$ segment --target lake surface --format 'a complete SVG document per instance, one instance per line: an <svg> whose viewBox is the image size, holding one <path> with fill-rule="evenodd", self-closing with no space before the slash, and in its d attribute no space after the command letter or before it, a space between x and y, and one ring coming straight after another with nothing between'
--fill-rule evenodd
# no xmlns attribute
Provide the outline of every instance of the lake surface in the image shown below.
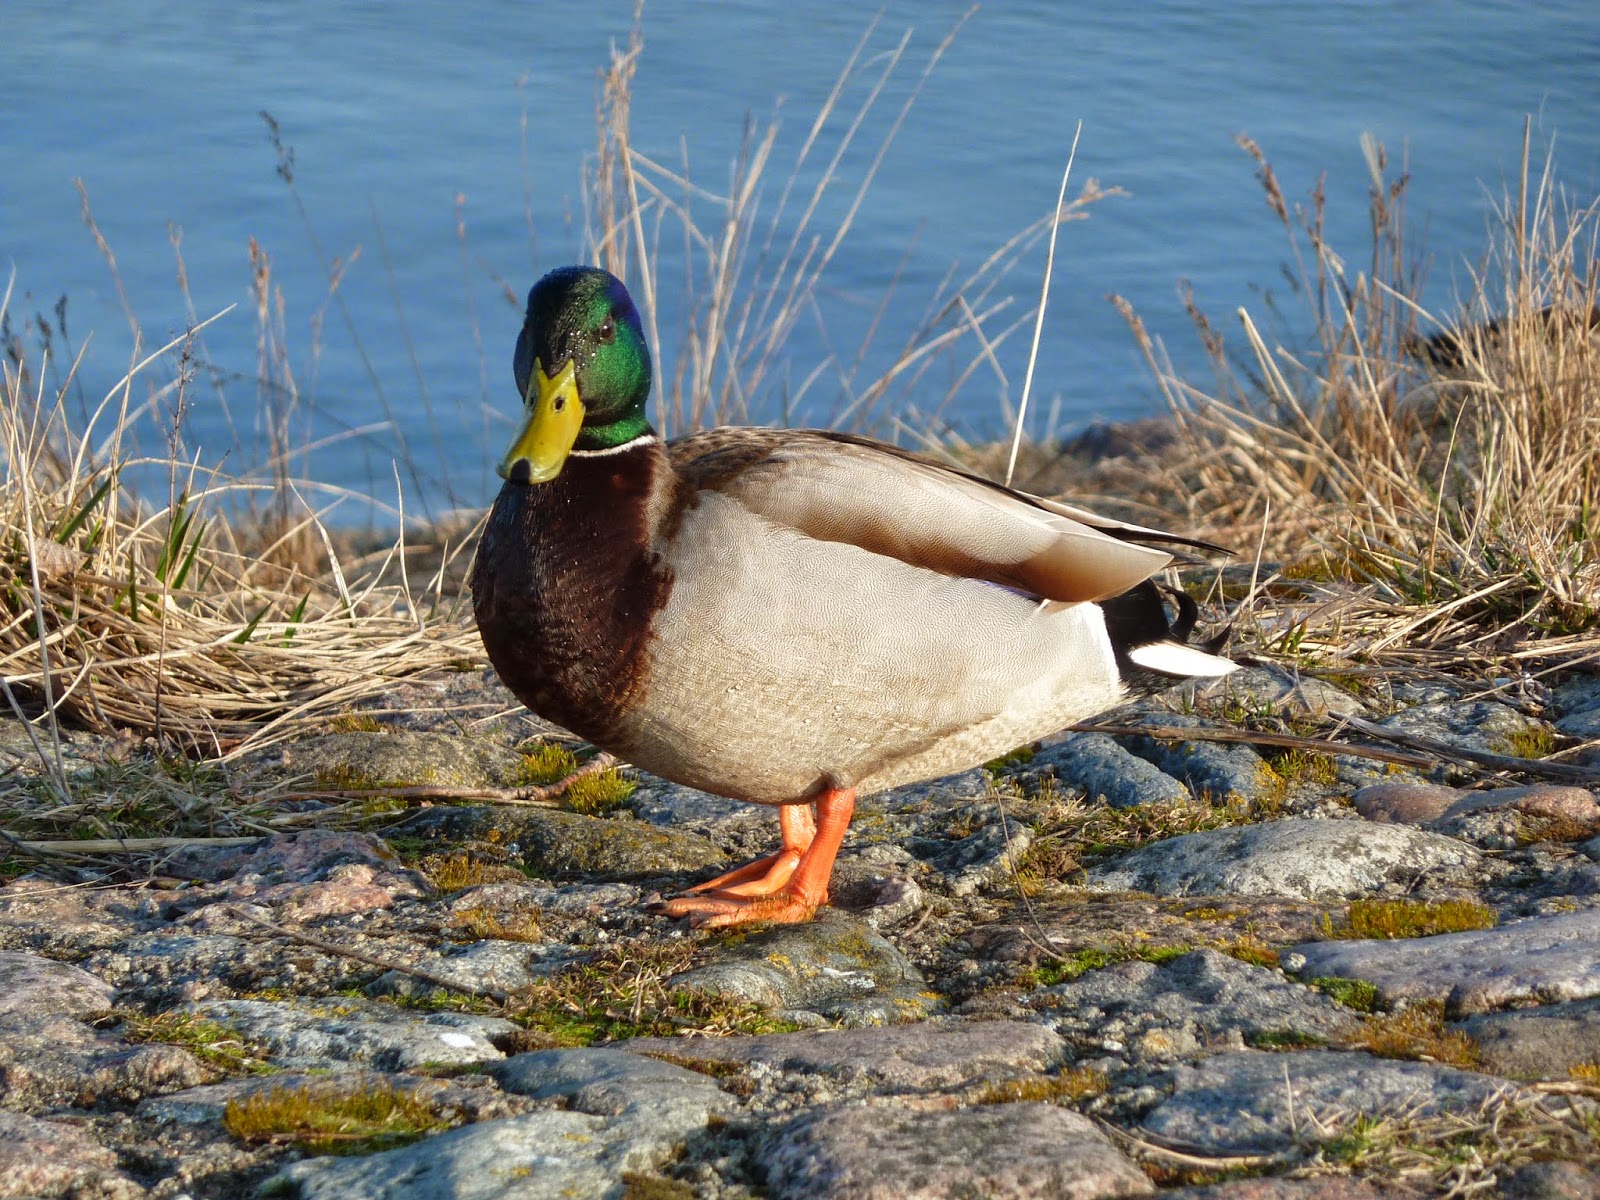
<svg viewBox="0 0 1600 1200"><path fill-rule="evenodd" d="M826 423L846 415L919 324L947 273L959 280L1052 207L1077 120L1084 121L1072 191L1091 178L1126 191L1062 228L1029 425L1035 434L1159 411L1161 399L1108 292L1128 297L1182 368L1206 374L1175 286L1184 279L1228 330L1234 309L1283 292L1287 242L1233 136L1246 132L1266 150L1290 199L1303 199L1326 171L1330 241L1355 266L1368 254L1362 133L1374 134L1410 171L1409 211L1431 259L1426 303L1447 314L1483 253L1491 203L1518 169L1524 115L1534 118L1536 155L1553 141L1559 179L1582 201L1600 194L1600 6L1593 2L1406 5L1154 2L1099 9L1042 2L990 3L971 15L925 80L923 68L968 8L938 0L888 0L870 33L874 6L710 0L647 7L633 99L633 148L713 194L726 193L747 123L780 122L754 228L763 237L819 107L865 37L836 114L799 170L773 237L785 246L839 138L904 37L902 56L799 241L830 240L912 92L921 88L878 165L852 224L749 408L751 420ZM83 222L74 179L82 179L147 351L201 317L238 305L205 331L182 430L188 452L244 473L264 461L264 416L293 372L292 437L319 444L295 468L326 483L393 499L398 456L409 514L484 503L497 485L491 470L517 403L508 370L522 295L542 271L585 256L583 170L595 147L596 70L629 31L632 4L615 0L403 7L376 3L7 3L0 13L0 265L15 269L12 327L66 298L71 344L90 343L79 380L91 405L126 369L134 343L116 281ZM1032 327L1024 324L985 356L970 337L887 402L904 416L897 437L999 434L1020 392ZM686 319L682 228L666 219L656 249L664 375L677 371ZM282 322L264 356L279 391L259 387L263 351L252 289L251 239L265 252ZM995 336L1035 302L1045 250L1036 240L989 301L1016 296L988 327ZM291 191L259 112L270 111L293 158ZM172 231L179 230L189 300L178 285ZM169 362L140 381L160 385L175 375ZM695 214L710 226L715 204L702 198ZM330 262L342 273L330 301Z"/></svg>

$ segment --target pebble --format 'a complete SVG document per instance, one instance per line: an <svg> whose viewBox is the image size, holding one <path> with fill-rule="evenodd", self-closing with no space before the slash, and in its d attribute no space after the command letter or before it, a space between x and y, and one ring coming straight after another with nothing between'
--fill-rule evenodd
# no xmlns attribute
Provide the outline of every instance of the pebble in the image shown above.
<svg viewBox="0 0 1600 1200"><path fill-rule="evenodd" d="M956 1088L985 1080L1010 1078L1042 1072L1061 1063L1065 1051L1062 1039L1041 1024L1009 1021L963 1022L935 1020L891 1027L817 1031L684 1041L654 1038L636 1039L627 1044L635 1053L667 1053L708 1063L763 1063L788 1071L826 1074L845 1080L868 1080L877 1087L893 1092Z"/></svg>
<svg viewBox="0 0 1600 1200"><path fill-rule="evenodd" d="M1173 1094L1144 1118L1144 1128L1165 1140L1219 1154L1248 1154L1280 1152L1298 1144L1331 1140L1358 1120L1395 1116L1424 1117L1476 1107L1509 1085L1506 1081L1432 1063L1385 1060L1361 1052L1305 1051L1277 1054L1246 1050L1213 1055L1194 1066L1179 1066L1175 1073Z"/></svg>
<svg viewBox="0 0 1600 1200"><path fill-rule="evenodd" d="M492 881L444 895L375 833L302 830L228 849L180 848L140 887L74 888L27 876L0 887L0 1196L217 1200L269 1190L314 1197L674 1196L1147 1196L1154 1186L1106 1130L1193 1141L1201 1153L1270 1145L1292 1175L1161 1189L1191 1200L1409 1200L1440 1176L1396 1176L1380 1162L1307 1175L1313 1143L1353 1113L1418 1102L1467 1107L1508 1081L1427 1063L1381 1060L1344 1048L1364 1019L1305 982L1322 974L1372 979L1384 999L1444 998L1498 1076L1555 1081L1600 1056L1600 836L1586 832L1594 793L1546 786L1424 793L1425 808L1358 787L1418 778L1341 755L1337 783L1283 783L1249 747L1190 742L1174 748L1071 733L998 770L1012 834L1001 836L994 779L983 769L862 798L833 881L834 903L813 926L703 933L644 911L641 901L770 851L777 838L773 812L642 777L631 800L603 818L554 809L432 806L385 831L408 851L472 852ZM355 1089L380 1081L414 1093L462 1126L399 1150L291 1162L297 1151L236 1143L221 1125L227 1102L273 1086ZM466 1012L402 970L383 974L360 955L421 967L470 987L524 988L579 962L649 983L643 1002L660 1030L676 1023L668 997L687 982L715 994L684 1020L688 1035L749 1019L715 1010L716 994L809 1028L797 1033L628 1039L632 1002L624 990L599 1020L520 1024ZM344 735L313 750L350 770L386 761L495 781L534 726L476 673L446 679L449 711L408 713L407 761L380 734ZM1092 845L1073 852L1094 878L1085 891L1044 781L1117 807L1222 795L1268 798L1292 819L1162 838L1115 857ZM1353 898L1463 899L1531 918L1481 933L1367 944L1316 940ZM1161 704L1190 703L1210 721L1241 705L1268 717L1362 712L1361 699L1275 668L1249 668L1225 687L1143 702L1127 718L1182 725L1200 719ZM1396 687L1416 732L1505 753L1514 732L1548 729L1505 704L1459 700L1476 687ZM1516 1157L1503 1164L1459 1160L1461 1194L1542 1197L1594 1194L1589 1166ZM277 1074L226 1078L199 1051L153 1041L131 1013L203 1018L233 1027ZM1600 678L1564 685L1549 700L1556 721L1600 708ZM109 742L65 730L67 759L90 764ZM1017 859L1061 874L1017 891ZM1044 987L1034 970L1111 963ZM455 711L486 717L473 739L454 733ZM588 1047L549 1047L556 1036L615 1039ZM1482 783L1486 774L1455 765L1448 781ZM1276 1105L1289 1069L1295 1116ZM280 751L250 767L282 774ZM1256 964L1275 951L1294 974Z"/></svg>
<svg viewBox="0 0 1600 1200"><path fill-rule="evenodd" d="M1443 1000L1452 1014L1480 1013L1522 1004L1600 997L1600 909L1525 919L1492 929L1393 941L1327 941L1295 947L1307 962L1301 972L1304 977L1332 976L1362 979L1375 984L1385 1004L1408 999Z"/></svg>
<svg viewBox="0 0 1600 1200"><path fill-rule="evenodd" d="M1091 801L1104 802L1116 808L1126 808L1144 804L1181 802L1191 799L1189 788L1147 760L1139 757L1105 734L1086 732L1064 734L1060 740L1042 747L1019 777L1025 784L1034 782L1047 771L1065 787L1080 791Z"/></svg>
<svg viewBox="0 0 1600 1200"><path fill-rule="evenodd" d="M1451 701L1416 705L1379 720L1377 724L1387 729L1444 743L1450 746L1496 754L1517 756L1519 752L1511 739L1516 735L1537 734L1547 735L1553 731L1549 724L1528 716L1509 705L1491 700Z"/></svg>
<svg viewBox="0 0 1600 1200"><path fill-rule="evenodd" d="M1130 751L1186 785L1195 795L1206 795L1216 802L1228 800L1256 801L1271 793L1278 784L1276 775L1256 751L1244 744L1199 741L1169 742L1142 736L1117 738ZM1211 727L1213 721L1186 714L1162 714L1160 724L1174 727Z"/></svg>
<svg viewBox="0 0 1600 1200"><path fill-rule="evenodd" d="M1520 1079L1560 1079L1578 1065L1600 1063L1600 999L1588 999L1474 1016L1461 1023L1460 1028L1478 1043L1484 1068L1494 1073Z"/></svg>
<svg viewBox="0 0 1600 1200"><path fill-rule="evenodd" d="M835 1200L962 1200L980 1196L994 1200L1083 1200L1154 1195L1153 1183L1084 1116L1045 1104L1019 1103L937 1112L883 1106L834 1108L803 1117L781 1130L767 1154L770 1193L781 1200L827 1196Z"/></svg>
<svg viewBox="0 0 1600 1200"><path fill-rule="evenodd" d="M324 1000L266 1001L244 1000L207 1001L190 1007L189 1012L237 1032L245 1041L266 1047L276 1063L301 1069L361 1065L384 1071L396 1071L448 1064L469 1065L503 1058L493 1039L514 1037L519 1028L508 1020L465 1013L412 1011L370 1000L336 997Z"/></svg>
<svg viewBox="0 0 1600 1200"><path fill-rule="evenodd" d="M830 908L807 924L775 927L748 935L726 948L713 962L676 976L672 982L678 986L753 1003L811 1024L827 1018L849 1025L882 1024L927 1016L937 1005L926 993L926 982L902 952L870 926L856 918Z"/></svg>
<svg viewBox="0 0 1600 1200"><path fill-rule="evenodd" d="M111 1009L115 988L89 972L77 967L33 954L0 951L0 1013L57 1013L80 1018L106 1013Z"/></svg>
<svg viewBox="0 0 1600 1200"><path fill-rule="evenodd" d="M1350 1034L1360 1022L1354 1014L1322 994L1287 980L1281 972L1244 963L1210 949L1200 949L1159 964L1136 961L1120 963L1035 992L1028 997L1028 1005L1050 1018L1054 1029L1078 1045L1104 1047L1112 1040L1129 1048L1137 1058L1167 1059L1194 1053L1206 1045L1261 1039L1326 1041ZM1159 1042L1148 1037L1154 1030L1164 1034Z"/></svg>
<svg viewBox="0 0 1600 1200"><path fill-rule="evenodd" d="M1140 891L1163 895L1237 894L1323 899L1363 895L1390 883L1411 883L1424 874L1446 871L1463 872L1478 864L1478 852L1451 838L1395 825L1371 824L1357 821L1288 819L1264 824L1208 830L1157 841L1089 872L1089 888L1105 891Z"/></svg>
<svg viewBox="0 0 1600 1200"><path fill-rule="evenodd" d="M1463 793L1458 789L1435 784L1382 782L1362 787L1351 797L1352 807L1366 819L1377 822L1419 825L1440 817L1458 801Z"/></svg>

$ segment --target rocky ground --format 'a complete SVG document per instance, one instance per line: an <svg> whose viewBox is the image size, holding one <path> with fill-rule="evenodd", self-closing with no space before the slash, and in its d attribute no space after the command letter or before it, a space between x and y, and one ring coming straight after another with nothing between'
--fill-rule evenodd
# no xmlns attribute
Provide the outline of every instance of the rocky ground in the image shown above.
<svg viewBox="0 0 1600 1200"><path fill-rule="evenodd" d="M1600 733L1600 679L1332 684L1258 666L1211 690L1188 689L1106 718L1176 731L1168 738L1081 732L970 774L863 799L835 876L835 906L809 926L707 935L650 913L648 899L767 850L777 835L773 814L640 776L636 789L570 808L349 798L388 784L479 794L524 780L533 725L490 680L472 672L399 690L366 721L262 754L229 772L230 794L272 797L287 779L310 780L329 796L281 801L263 840L147 853L135 875L63 874L13 855L0 905L0 1197L625 1197L1078 1198L1153 1195L1224 1200L1348 1200L1416 1196L1600 1196L1600 806L1583 783L1494 774L1485 755L1535 756ZM1172 740L1199 722L1294 738L1350 716L1378 723L1389 759L1273 745ZM88 778L137 749L69 734L65 762ZM16 774L38 759L15 725L0 730Z"/></svg>

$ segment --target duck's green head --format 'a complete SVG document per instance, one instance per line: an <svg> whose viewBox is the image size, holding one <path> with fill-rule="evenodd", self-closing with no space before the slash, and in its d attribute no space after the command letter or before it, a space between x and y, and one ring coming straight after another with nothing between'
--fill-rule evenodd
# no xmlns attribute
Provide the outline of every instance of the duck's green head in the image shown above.
<svg viewBox="0 0 1600 1200"><path fill-rule="evenodd" d="M512 483L540 483L556 478L571 452L612 449L649 432L645 409L651 384L651 359L637 310L621 281L606 271L587 267L564 267L548 273L530 289L524 323L516 345L513 372L526 409L523 426L497 469L501 477Z"/></svg>

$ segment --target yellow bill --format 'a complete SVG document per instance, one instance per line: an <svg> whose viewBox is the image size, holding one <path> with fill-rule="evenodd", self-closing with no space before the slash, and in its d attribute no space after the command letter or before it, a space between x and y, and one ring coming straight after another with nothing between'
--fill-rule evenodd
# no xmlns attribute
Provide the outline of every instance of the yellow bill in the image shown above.
<svg viewBox="0 0 1600 1200"><path fill-rule="evenodd" d="M581 429L585 411L576 383L574 363L569 359L552 378L546 375L541 362L536 360L525 397L526 417L524 424L496 470L507 481L530 484L550 481L558 476Z"/></svg>

